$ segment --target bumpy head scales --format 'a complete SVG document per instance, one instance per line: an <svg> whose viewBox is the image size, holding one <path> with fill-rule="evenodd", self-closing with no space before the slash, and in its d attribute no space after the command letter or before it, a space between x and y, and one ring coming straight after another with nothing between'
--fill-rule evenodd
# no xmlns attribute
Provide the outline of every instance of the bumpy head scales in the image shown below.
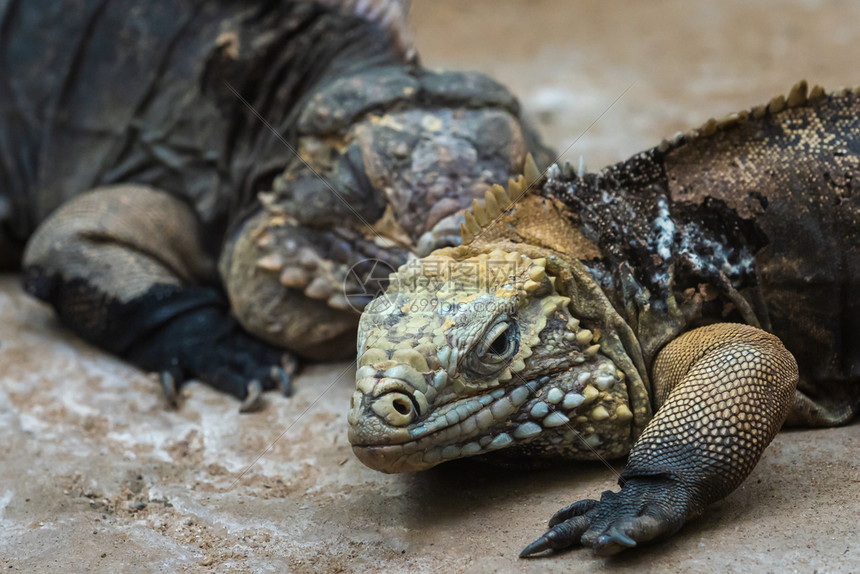
<svg viewBox="0 0 860 574"><path fill-rule="evenodd" d="M558 454L560 450L586 451L599 447L621 425L628 429L632 414L626 404L623 373L600 350L600 333L584 328L568 309L570 299L556 288L556 278L548 273L546 258L530 256L511 248L477 251L467 246L438 250L426 258L406 264L393 274L386 294L373 301L362 316L359 329L357 383L351 406L349 438L358 457L369 466L389 473L423 469L446 460L501 450L528 450L530 454ZM575 417L577 430L570 424Z"/></svg>

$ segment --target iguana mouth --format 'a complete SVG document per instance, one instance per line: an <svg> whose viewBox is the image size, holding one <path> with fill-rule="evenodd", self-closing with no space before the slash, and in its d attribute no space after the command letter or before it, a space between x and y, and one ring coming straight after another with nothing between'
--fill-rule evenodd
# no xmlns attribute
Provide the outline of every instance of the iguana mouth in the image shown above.
<svg viewBox="0 0 860 574"><path fill-rule="evenodd" d="M595 370L593 378L587 369L581 372L582 380L595 380L599 386L564 392L556 386L551 376L541 376L514 387L501 388L445 403L428 413L425 408L423 413L409 397L405 381L399 381L399 391L384 390L397 383L389 379L378 379L378 388L384 389L374 394L355 393L351 410L349 439L358 458L369 467L383 472L394 473L423 470L449 460L483 454L527 443L538 438L558 440L562 435L573 433L568 414L579 407L586 407L597 400L601 390L619 379L610 363L604 363ZM398 416L411 416L412 412L419 415L408 423ZM403 400L399 408L393 400Z"/></svg>
<svg viewBox="0 0 860 574"><path fill-rule="evenodd" d="M448 460L492 452L535 437L543 431L543 427L531 420L527 403L540 389L540 381L531 381L511 389L498 388L490 392L463 398L443 405L433 411L424 419L403 428L391 427L390 420L403 421L397 415L406 414L399 412L416 403L396 405L389 396L395 395L394 400L402 400L406 393L396 392L384 392L375 397L364 398L362 403L354 405L350 417L351 421L368 416L367 408L377 413L375 419L386 424L350 428L349 437L355 453L364 464L376 470L393 473L426 469ZM564 416L543 421L545 426L550 426L557 418L560 425L568 421ZM386 413L389 404L395 414ZM421 410L413 406L412 413ZM586 400L581 396L573 401Z"/></svg>

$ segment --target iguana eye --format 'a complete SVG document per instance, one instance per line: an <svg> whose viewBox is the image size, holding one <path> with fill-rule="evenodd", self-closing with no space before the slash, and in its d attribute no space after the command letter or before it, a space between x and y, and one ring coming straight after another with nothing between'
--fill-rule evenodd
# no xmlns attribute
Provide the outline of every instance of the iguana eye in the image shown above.
<svg viewBox="0 0 860 574"><path fill-rule="evenodd" d="M516 322L503 315L483 334L474 350L467 359L465 365L468 371L475 376L482 377L494 375L506 366L517 352L519 347L519 328Z"/></svg>
<svg viewBox="0 0 860 574"><path fill-rule="evenodd" d="M485 349L481 354L484 359L491 361L502 361L508 358L515 350L516 344L515 335L516 325L513 323L504 322L495 325L487 333L484 338Z"/></svg>

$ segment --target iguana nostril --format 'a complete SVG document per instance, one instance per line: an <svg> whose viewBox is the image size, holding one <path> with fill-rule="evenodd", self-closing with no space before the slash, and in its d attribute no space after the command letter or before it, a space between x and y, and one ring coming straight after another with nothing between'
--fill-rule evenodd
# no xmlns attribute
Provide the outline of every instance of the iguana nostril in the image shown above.
<svg viewBox="0 0 860 574"><path fill-rule="evenodd" d="M391 392L378 397L374 402L372 407L373 411L387 422L390 426L405 426L413 422L418 415L418 410L413 402L412 398L405 394L400 392Z"/></svg>
<svg viewBox="0 0 860 574"><path fill-rule="evenodd" d="M403 415L408 415L411 410L411 404L402 398L397 398L392 401L392 405L397 412Z"/></svg>

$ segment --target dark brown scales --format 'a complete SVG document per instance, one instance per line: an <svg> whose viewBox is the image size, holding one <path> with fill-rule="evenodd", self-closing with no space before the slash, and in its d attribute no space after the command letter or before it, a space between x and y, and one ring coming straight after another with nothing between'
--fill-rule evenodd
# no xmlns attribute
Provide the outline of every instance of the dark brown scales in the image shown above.
<svg viewBox="0 0 860 574"><path fill-rule="evenodd" d="M549 177L544 192L558 197L571 207L575 225L601 248L601 256L583 261L591 268L604 271L605 288L633 325L646 356L653 357L657 350L687 328L715 321L738 320L772 331L796 357L801 370L797 406L788 420L793 424L826 426L848 422L860 409L860 195L860 97L852 90L826 96L818 86L808 94L803 82L784 99L705 127L591 175Z"/></svg>

